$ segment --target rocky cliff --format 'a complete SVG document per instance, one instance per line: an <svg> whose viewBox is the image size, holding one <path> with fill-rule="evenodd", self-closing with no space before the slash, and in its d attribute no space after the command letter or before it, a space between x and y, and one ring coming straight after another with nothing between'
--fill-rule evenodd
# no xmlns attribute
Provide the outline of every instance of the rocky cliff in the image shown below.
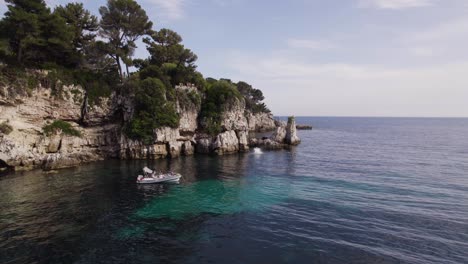
<svg viewBox="0 0 468 264"><path fill-rule="evenodd" d="M251 138L249 144L250 146L261 147L268 149L277 149L286 148L290 146L294 146L300 144L301 140L297 135L296 123L294 117L290 117L287 123L282 122L278 122L276 127L272 135L268 138L261 138L263 139L255 138Z"/></svg>
<svg viewBox="0 0 468 264"><path fill-rule="evenodd" d="M174 158L184 155L191 155L195 153L214 153L219 155L247 151L250 146L267 146L273 144L276 148L291 144L297 144L299 140L296 135L295 124L283 124L277 127L272 115L267 113L252 113L246 110L245 103L238 99L223 112L222 121L222 132L216 135L209 135L200 131L198 121L200 106L177 102L177 112L180 117L179 128L162 127L154 130L154 141L149 144L130 139L123 132L123 123L133 114L131 99L113 94L108 98L102 98L96 103L89 105L85 91L80 86L63 86L60 96L54 95L51 89L44 88L39 83L36 88L30 90L28 94L9 94L9 87L0 87L0 124L13 128L11 132L0 132L0 168L8 168L19 170L38 168L55 169L73 166L86 162L111 158L130 159L143 159ZM80 136L70 135L58 129L53 135L44 133L44 126L56 120L62 120L71 124L72 128L79 132ZM249 140L249 131L265 131L277 129L269 141ZM178 92L197 92L193 87L177 86Z"/></svg>

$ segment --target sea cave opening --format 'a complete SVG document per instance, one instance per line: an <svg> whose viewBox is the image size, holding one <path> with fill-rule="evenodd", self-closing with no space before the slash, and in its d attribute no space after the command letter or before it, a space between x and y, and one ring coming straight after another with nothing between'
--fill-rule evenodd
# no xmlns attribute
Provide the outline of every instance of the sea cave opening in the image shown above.
<svg viewBox="0 0 468 264"><path fill-rule="evenodd" d="M5 161L0 159L0 175L4 174L9 171L12 170L12 167L8 165Z"/></svg>

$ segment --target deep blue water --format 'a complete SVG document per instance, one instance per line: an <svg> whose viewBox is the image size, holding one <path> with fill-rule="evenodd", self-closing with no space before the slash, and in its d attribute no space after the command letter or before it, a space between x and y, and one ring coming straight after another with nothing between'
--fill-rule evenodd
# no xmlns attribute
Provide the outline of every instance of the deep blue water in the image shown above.
<svg viewBox="0 0 468 264"><path fill-rule="evenodd" d="M258 155L250 153L220 157L200 156L158 161L106 161L48 174L37 171L10 175L0 178L0 263L425 263L468 263L468 119L366 118L323 118L297 118L298 123L314 125L314 131L299 131L303 144L290 150L268 152ZM185 175L179 185L137 186L134 182L139 169L145 165L178 171Z"/></svg>

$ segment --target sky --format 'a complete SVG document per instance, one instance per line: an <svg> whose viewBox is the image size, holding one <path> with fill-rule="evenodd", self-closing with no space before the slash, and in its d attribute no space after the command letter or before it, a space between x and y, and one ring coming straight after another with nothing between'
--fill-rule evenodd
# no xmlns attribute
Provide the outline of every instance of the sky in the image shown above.
<svg viewBox="0 0 468 264"><path fill-rule="evenodd" d="M245 81L264 92L267 104L275 115L322 116L468 117L468 0L222 0L137 0L146 10L156 29L165 28L173 29L183 37L185 46L193 50L198 56L198 69L205 77L226 78L236 81ZM86 7L94 13L98 14L98 7L105 4L105 0L82 0ZM145 46L141 44L135 56L147 57ZM73 1L63 0L46 0L52 6ZM0 12L6 9L4 1L0 0Z"/></svg>

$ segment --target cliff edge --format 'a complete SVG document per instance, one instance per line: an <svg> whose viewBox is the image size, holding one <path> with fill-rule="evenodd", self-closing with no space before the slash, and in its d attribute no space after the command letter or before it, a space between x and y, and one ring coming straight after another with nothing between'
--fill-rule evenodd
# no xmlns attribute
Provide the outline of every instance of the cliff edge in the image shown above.
<svg viewBox="0 0 468 264"><path fill-rule="evenodd" d="M226 105L221 118L221 130L216 134L209 133L204 129L200 115L201 109L200 105L183 103L183 95L188 92L203 95L192 86L177 85L176 111L180 118L178 127L161 127L153 130L152 140L148 142L128 137L125 132L126 120L130 120L135 111L134 98L113 93L108 97L101 98L92 105L88 104L86 91L79 86L73 85L63 85L59 97L52 90L40 84L26 93L12 94L10 87L0 87L0 126L11 128L0 132L0 166L4 169L25 170L39 168L48 170L74 166L87 162L113 158L120 159L146 159L175 158L196 153L221 155L248 151L251 146L259 146L280 148L285 146L298 144L299 140L297 137L294 123L283 124L275 122L271 113L261 112L254 113L246 109L245 101L241 98L234 98ZM251 139L249 133L253 131L272 131L276 131L268 141L262 142Z"/></svg>

